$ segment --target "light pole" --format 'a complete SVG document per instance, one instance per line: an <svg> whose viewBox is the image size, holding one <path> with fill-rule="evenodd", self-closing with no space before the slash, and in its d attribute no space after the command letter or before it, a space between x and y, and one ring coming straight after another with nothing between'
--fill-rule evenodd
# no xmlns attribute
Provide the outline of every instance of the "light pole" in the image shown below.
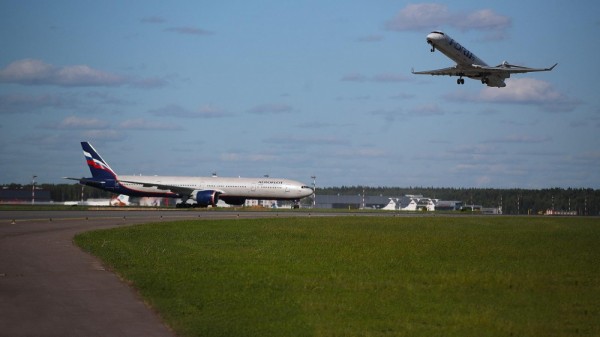
<svg viewBox="0 0 600 337"><path fill-rule="evenodd" d="M35 200L35 178L37 178L37 175L33 175L32 178L32 202L30 203L34 204Z"/></svg>
<svg viewBox="0 0 600 337"><path fill-rule="evenodd" d="M313 208L317 207L316 206L316 176L314 175L310 177L313 179Z"/></svg>

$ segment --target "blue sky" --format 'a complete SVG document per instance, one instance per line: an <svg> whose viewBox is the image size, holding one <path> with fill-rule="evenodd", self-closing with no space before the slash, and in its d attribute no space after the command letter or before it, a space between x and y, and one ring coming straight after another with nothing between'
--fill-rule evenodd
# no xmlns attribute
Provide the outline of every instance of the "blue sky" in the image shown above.
<svg viewBox="0 0 600 337"><path fill-rule="evenodd" d="M549 1L545 2L495 1L410 2L398 1L276 1L126 1L4 1L0 2L0 183L28 183L35 173L38 182L61 183L61 177L89 176L78 142L88 139L119 174L207 176L216 171L221 176L264 176L283 177L309 182L314 174L319 186L355 185L520 188L581 187L600 188L600 72L597 61L600 5L595 1ZM425 37L431 30L443 30L491 65L508 62L533 67L545 67L560 63L552 72L517 75L507 81L507 88L488 88L471 79L459 87L455 78L411 75L410 71L435 69L453 65L440 53L430 53Z"/></svg>

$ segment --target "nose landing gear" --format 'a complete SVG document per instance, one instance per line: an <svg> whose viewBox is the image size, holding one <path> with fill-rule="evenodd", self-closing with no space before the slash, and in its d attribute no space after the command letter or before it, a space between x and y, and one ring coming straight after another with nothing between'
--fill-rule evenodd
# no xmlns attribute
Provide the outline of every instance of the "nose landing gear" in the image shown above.
<svg viewBox="0 0 600 337"><path fill-rule="evenodd" d="M458 79L457 80L457 84L459 85L463 85L465 82L463 78L462 77Z"/></svg>
<svg viewBox="0 0 600 337"><path fill-rule="evenodd" d="M430 53L431 52L435 52L435 47L431 41L429 40L427 40L427 42L430 46L431 45Z"/></svg>

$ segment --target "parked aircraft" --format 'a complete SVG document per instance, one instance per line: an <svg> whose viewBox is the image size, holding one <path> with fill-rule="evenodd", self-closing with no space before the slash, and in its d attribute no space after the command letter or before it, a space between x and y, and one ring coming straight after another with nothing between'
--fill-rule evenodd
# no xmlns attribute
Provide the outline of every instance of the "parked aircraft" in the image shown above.
<svg viewBox="0 0 600 337"><path fill-rule="evenodd" d="M186 202L190 199L196 202L193 206L202 207L215 206L220 199L231 205L243 205L246 199L292 200L297 202L302 198L312 195L313 191L309 186L293 180L276 178L269 178L201 177L117 175L102 158L89 142L81 142L84 155L92 175L92 178L73 178L65 177L65 179L77 180L81 184L124 195L140 197L159 197L178 198L182 200L176 207L192 207Z"/></svg>
<svg viewBox="0 0 600 337"><path fill-rule="evenodd" d="M531 68L510 64L505 61L497 66L490 66L445 33L438 31L434 31L427 35L427 43L431 45L431 52L437 50L441 51L444 55L456 62L456 66L445 68L425 71L411 72L415 74L444 75L451 76L458 76L457 84L464 84L464 77L478 80L490 87L505 87L505 79L509 78L511 74L533 72L549 71L553 70L557 63L548 68Z"/></svg>

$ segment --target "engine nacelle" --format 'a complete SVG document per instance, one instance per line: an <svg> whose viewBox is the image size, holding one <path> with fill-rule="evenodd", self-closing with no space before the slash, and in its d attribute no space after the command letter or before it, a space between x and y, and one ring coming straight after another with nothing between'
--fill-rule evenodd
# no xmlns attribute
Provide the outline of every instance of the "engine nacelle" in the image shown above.
<svg viewBox="0 0 600 337"><path fill-rule="evenodd" d="M227 204L237 206L243 206L246 200L245 198L235 197L228 197L224 196L220 199L222 200L227 203Z"/></svg>
<svg viewBox="0 0 600 337"><path fill-rule="evenodd" d="M196 201L199 207L206 207L211 206L216 207L217 204L219 199L219 192L212 190L203 190L201 191L194 191L192 194L192 199Z"/></svg>

